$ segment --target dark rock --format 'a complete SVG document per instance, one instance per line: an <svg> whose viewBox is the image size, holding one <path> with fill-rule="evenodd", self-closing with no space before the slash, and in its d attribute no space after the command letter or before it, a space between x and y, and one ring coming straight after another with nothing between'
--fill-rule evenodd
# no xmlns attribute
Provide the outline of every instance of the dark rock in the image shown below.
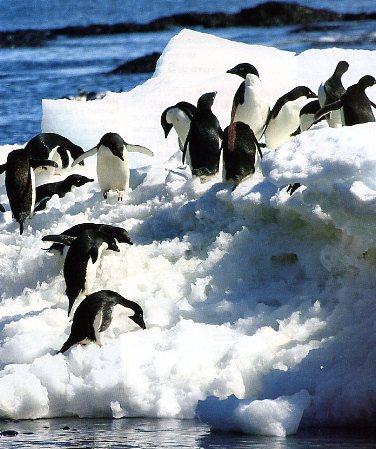
<svg viewBox="0 0 376 449"><path fill-rule="evenodd" d="M111 71L110 74L118 74L139 73L150 73L154 72L158 59L162 54L154 51L153 53L128 61Z"/></svg>
<svg viewBox="0 0 376 449"><path fill-rule="evenodd" d="M335 31L340 30L344 28L344 26L332 24L309 24L299 27L297 27L290 31L291 34L301 33L308 32L318 32Z"/></svg>
<svg viewBox="0 0 376 449"><path fill-rule="evenodd" d="M13 437L18 435L18 432L13 430L4 430L6 431L1 431L0 434L2 436L9 437Z"/></svg>

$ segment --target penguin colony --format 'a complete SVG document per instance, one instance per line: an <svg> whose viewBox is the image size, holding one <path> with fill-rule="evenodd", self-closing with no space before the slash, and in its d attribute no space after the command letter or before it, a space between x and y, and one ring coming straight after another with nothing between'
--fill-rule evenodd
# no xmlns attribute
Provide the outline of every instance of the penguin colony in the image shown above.
<svg viewBox="0 0 376 449"><path fill-rule="evenodd" d="M342 85L342 76L349 68L347 61L339 61L332 75L319 86L318 95L306 86L298 86L287 92L271 105L267 87L263 83L257 68L249 63L241 63L227 70L228 74L239 76L243 80L235 93L227 127L223 130L212 109L217 92L207 92L198 97L197 106L183 100L165 109L161 115L161 125L166 139L173 127L176 132L183 163L187 162L193 176L197 176L203 181L218 173L223 149L223 181L232 183L233 190L245 179L254 174L262 158L261 146L273 151L294 136L309 129L320 120L326 120L330 127L340 127L375 121L373 110L376 106L366 95L365 90L376 84L375 77L366 74L355 84L346 88ZM24 148L11 151L5 164L0 165L0 174L5 172L5 185L12 217L19 225L20 234L24 233L24 222L37 212L44 211L53 194L61 198L70 191L94 180L78 174L71 174L61 181L48 183L36 187L35 174L42 172L51 176L62 173L67 168L82 165L87 157L97 155L97 179L104 200L112 190L120 202L129 189L130 170L127 154L133 151L153 156L153 152L146 147L128 143L117 133L109 132L101 137L97 145L86 152L67 138L55 133L41 133L32 138ZM116 226L94 223L80 223L59 234L43 236L42 241L53 243L47 250L65 254L63 272L66 288L68 317L73 315L70 335L57 353L64 353L75 344L100 343L101 334L111 325L113 308L117 305L130 309L134 314L128 317L142 329L146 329L141 306L111 290L93 291L98 266L104 250L120 252L119 243L133 244L126 230ZM293 183L286 189L291 195L301 186L297 183ZM0 212L4 213L7 209L0 203Z"/></svg>

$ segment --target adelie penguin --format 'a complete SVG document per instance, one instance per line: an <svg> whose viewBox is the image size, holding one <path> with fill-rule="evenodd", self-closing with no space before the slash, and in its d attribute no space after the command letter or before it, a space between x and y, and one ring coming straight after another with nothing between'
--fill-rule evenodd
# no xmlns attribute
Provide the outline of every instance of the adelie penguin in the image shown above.
<svg viewBox="0 0 376 449"><path fill-rule="evenodd" d="M192 118L189 131L185 143L183 153L183 164L188 150L189 151L190 163L193 176L198 176L202 179L217 173L219 169L220 154L221 150L220 146L220 142L223 136L223 132L217 118L211 109L217 92L210 92L204 94L198 99L196 112Z"/></svg>
<svg viewBox="0 0 376 449"><path fill-rule="evenodd" d="M346 91L342 83L342 78L343 74L347 72L349 65L346 61L340 61L337 65L334 72L330 78L329 78L319 86L318 93L318 97L320 104L321 108L340 99ZM340 127L343 125L341 115L338 110L332 110L326 117L328 123L330 127Z"/></svg>
<svg viewBox="0 0 376 449"><path fill-rule="evenodd" d="M36 194L35 207L34 211L40 211L45 209L47 203L55 193L60 198L64 197L66 193L70 192L73 186L78 187L82 186L89 182L93 182L94 180L78 174L70 175L62 181L53 183L44 184L36 187Z"/></svg>
<svg viewBox="0 0 376 449"><path fill-rule="evenodd" d="M376 82L375 78L370 75L365 75L355 84L348 87L346 91L341 97L341 98L332 103L328 104L319 110L315 115L315 119L318 120L329 112L336 110L340 111L343 126L349 126L371 122L375 122L375 117L371 108L376 106L367 96L364 89L374 86Z"/></svg>
<svg viewBox="0 0 376 449"><path fill-rule="evenodd" d="M57 163L51 160L31 159L30 154L22 149L19 149L9 152L6 163L0 166L0 173L5 172L5 185L13 218L19 223L21 235L23 233L25 220L33 215L34 211L36 194L34 169L38 167L57 167Z"/></svg>
<svg viewBox="0 0 376 449"><path fill-rule="evenodd" d="M120 227L106 224L96 223L89 223L81 223L67 229L61 233L57 235L48 235L43 237L41 241L47 241L54 242L52 246L47 250L56 250L62 253L65 246L70 246L82 232L91 230L92 231L99 231L104 232L110 235L115 238L118 243L125 243L130 245L134 245L130 238L128 232L124 229Z"/></svg>
<svg viewBox="0 0 376 449"><path fill-rule="evenodd" d="M118 200L122 200L124 194L128 191L129 187L130 169L128 159L128 152L138 152L149 156L153 156L153 152L147 148L139 145L127 144L119 134L110 132L103 135L99 142L96 146L84 153L73 162L72 167L83 161L87 157L97 154L97 175L100 188L105 199L110 191L116 191L118 196Z"/></svg>
<svg viewBox="0 0 376 449"><path fill-rule="evenodd" d="M176 104L165 109L161 115L161 125L163 129L166 138L167 138L172 128L174 128L178 136L178 141L180 150L183 151L185 142L189 131L191 121L196 111L196 107L189 102L181 101Z"/></svg>
<svg viewBox="0 0 376 449"><path fill-rule="evenodd" d="M80 344L95 343L100 344L100 333L108 329L112 321L113 310L116 305L120 305L134 312L129 318L137 324L142 329L147 329L143 317L143 310L140 305L133 301L126 299L116 292L109 290L101 290L88 296L80 303L75 312L73 318L70 335L58 353L64 353L71 347L76 344Z"/></svg>
<svg viewBox="0 0 376 449"><path fill-rule="evenodd" d="M300 132L300 111L310 98L317 98L317 96L312 90L305 86L297 86L279 98L270 112L265 125L265 141L267 148L274 149L286 142L293 136Z"/></svg>
<svg viewBox="0 0 376 449"><path fill-rule="evenodd" d="M223 181L233 181L233 189L234 191L242 180L254 174L257 156L262 157L261 148L250 126L242 122L234 122L225 128L222 144L223 152Z"/></svg>
<svg viewBox="0 0 376 449"><path fill-rule="evenodd" d="M45 159L49 159L57 162L59 168L68 168L72 162L85 152L81 147L75 144L67 138L57 133L40 133L32 138L25 146L25 150L29 153L31 158ZM50 172L55 170L47 170Z"/></svg>
<svg viewBox="0 0 376 449"><path fill-rule="evenodd" d="M234 96L231 114L231 122L238 121L248 124L254 133L257 140L261 139L270 108L270 95L268 90L260 79L258 71L252 64L246 63L241 63L231 69L227 70L227 73L238 75L245 80L239 86Z"/></svg>
<svg viewBox="0 0 376 449"><path fill-rule="evenodd" d="M70 245L65 258L63 271L66 285L66 292L69 301L68 314L69 316L74 303L81 293L85 295L92 293L92 289L95 281L97 269L99 264L101 255L104 250L109 250L119 252L120 250L113 236L105 232L97 230L86 230L81 233L78 236Z"/></svg>

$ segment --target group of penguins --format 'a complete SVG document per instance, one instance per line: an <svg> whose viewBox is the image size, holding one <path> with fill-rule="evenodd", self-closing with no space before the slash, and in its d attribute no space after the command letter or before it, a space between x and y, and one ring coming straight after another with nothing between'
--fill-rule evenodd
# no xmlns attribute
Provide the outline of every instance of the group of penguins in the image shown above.
<svg viewBox="0 0 376 449"><path fill-rule="evenodd" d="M240 63L226 72L239 76L243 79L234 96L229 125L223 130L211 109L217 92L208 92L200 96L196 106L183 100L165 109L161 115L161 123L166 139L173 127L177 134L183 162L188 161L193 176L200 177L202 181L218 173L221 155L223 151L223 180L232 182L234 190L242 180L254 174L258 163L261 159L263 145L272 150L324 118L332 128L376 121L372 109L376 107L366 95L365 89L376 84L375 77L366 74L355 84L345 89L341 78L350 66L346 61L340 61L331 76L319 86L318 95L304 85L296 87L278 99L271 110L269 104L267 90L260 79L257 69L250 63ZM77 174L68 175L63 181L45 184L35 187L35 171L40 170L53 174L62 169L84 164L84 159L97 154L97 178L104 199L110 191L115 191L120 202L128 190L130 173L127 152L139 152L153 157L153 152L146 147L126 143L118 133L105 133L96 146L86 152L66 138L56 133L41 133L31 139L24 148L11 151L5 164L0 165L0 173L5 172L5 184L12 216L19 224L21 235L24 229L24 221L35 213L44 209L48 200L55 194L62 198L74 186L78 187L95 180ZM112 225L88 223L80 223L58 235L47 235L41 240L54 242L48 250L66 251L63 270L68 300L68 317L74 311L70 334L59 352L63 353L77 343L100 342L99 334L108 328L111 323L114 306L118 304L133 311L134 315L129 317L142 329L146 329L141 306L111 290L92 292L98 266L103 250L119 251L118 243L133 244L126 230ZM291 195L299 184L289 186Z"/></svg>

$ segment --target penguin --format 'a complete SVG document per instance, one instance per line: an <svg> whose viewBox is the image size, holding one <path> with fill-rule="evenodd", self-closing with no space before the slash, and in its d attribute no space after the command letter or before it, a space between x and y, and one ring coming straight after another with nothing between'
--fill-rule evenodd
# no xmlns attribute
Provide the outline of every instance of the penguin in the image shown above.
<svg viewBox="0 0 376 449"><path fill-rule="evenodd" d="M201 95L198 100L196 112L192 118L188 134L184 145L183 154L183 164L188 150L191 164L192 176L198 176L203 180L208 176L216 174L219 169L220 154L221 150L220 145L220 141L223 136L223 132L217 118L211 110L217 92L211 92Z"/></svg>
<svg viewBox="0 0 376 449"><path fill-rule="evenodd" d="M64 197L66 193L70 192L73 186L79 187L89 182L93 182L95 180L78 174L70 175L62 181L53 183L44 184L36 187L36 194L35 207L34 212L44 210L46 206L46 204L51 198L55 193L60 198Z"/></svg>
<svg viewBox="0 0 376 449"><path fill-rule="evenodd" d="M315 120L314 119L315 113L321 108L320 103L318 99L309 102L304 105L300 111L299 116L299 120L300 132L303 132L309 129L313 124ZM324 117L323 117L319 120L323 120L326 118Z"/></svg>
<svg viewBox="0 0 376 449"><path fill-rule="evenodd" d="M344 73L348 70L349 66L348 61L340 61L337 65L334 72L330 78L329 78L319 86L318 93L318 97L321 108L328 104L336 101L342 97L346 90L342 83L342 77ZM326 117L328 123L330 127L339 127L343 126L340 112L338 110L334 110Z"/></svg>
<svg viewBox="0 0 376 449"><path fill-rule="evenodd" d="M300 120L299 115L300 111L310 98L317 98L317 96L312 90L305 86L297 86L279 98L270 112L265 125L265 141L267 148L274 149L287 141L293 136L299 133Z"/></svg>
<svg viewBox="0 0 376 449"><path fill-rule="evenodd" d="M128 233L125 229L113 225L92 223L82 223L75 225L58 235L48 235L43 237L41 241L51 241L55 243L51 247L47 249L48 251L53 250L58 250L62 255L64 246L70 246L75 239L84 231L90 230L97 231L101 231L111 235L111 236L115 238L118 243L125 243L131 245L133 245Z"/></svg>
<svg viewBox="0 0 376 449"><path fill-rule="evenodd" d="M0 173L5 172L5 185L13 218L19 223L21 236L24 230L24 222L28 217L31 218L34 212L35 200L36 194L34 169L38 167L57 167L57 163L51 160L37 159L32 159L29 153L24 151L24 149L17 149L9 152L6 163L0 166Z"/></svg>
<svg viewBox="0 0 376 449"><path fill-rule="evenodd" d="M189 131L191 120L194 115L196 111L196 107L189 102L181 101L174 105L167 108L162 112L161 117L161 125L163 129L166 139L168 136L173 126L178 136L178 141L180 150L183 151L184 146L187 135Z"/></svg>
<svg viewBox="0 0 376 449"><path fill-rule="evenodd" d="M342 122L343 126L350 126L363 123L375 122L375 117L371 108L376 106L372 101L370 101L365 92L366 88L374 86L376 82L375 78L370 75L365 75L355 84L348 87L345 93L341 97L340 99L326 105L315 114L315 120L318 120L329 112L335 110L340 110Z"/></svg>
<svg viewBox="0 0 376 449"><path fill-rule="evenodd" d="M108 329L112 321L112 314L114 308L117 304L130 309L135 313L128 317L137 324L142 329L147 329L143 317L143 310L140 305L133 301L126 299L118 293L110 290L101 290L87 296L78 306L74 314L69 337L57 353L64 353L71 347L76 344L86 344L90 342L100 344L100 333Z"/></svg>
<svg viewBox="0 0 376 449"><path fill-rule="evenodd" d="M250 126L242 122L234 122L225 128L222 144L223 152L223 180L226 181L233 180L233 189L234 191L241 181L255 172L255 167L256 157L258 153L262 158L261 148ZM230 128L235 128L231 133ZM229 140L234 136L235 140Z"/></svg>
<svg viewBox="0 0 376 449"><path fill-rule="evenodd" d="M252 64L246 63L241 63L230 69L226 73L234 74L239 76L245 80L239 86L234 96L231 114L231 118L230 122L239 121L243 122L249 125L254 133L257 140L261 139L267 118L270 111L270 97L269 92L260 79L258 71Z"/></svg>
<svg viewBox="0 0 376 449"><path fill-rule="evenodd" d="M68 314L69 316L74 303L82 292L86 295L90 294L95 280L97 268L99 264L102 251L109 250L119 252L120 250L117 245L115 238L111 235L105 232L98 230L83 230L78 236L70 245L65 258L63 271L66 284L66 292L69 301Z"/></svg>
<svg viewBox="0 0 376 449"><path fill-rule="evenodd" d="M109 191L116 191L118 196L118 201L123 199L123 195L129 190L129 184L130 170L128 160L128 152L137 152L152 156L154 155L152 151L145 147L126 143L120 135L116 133L109 132L104 134L97 145L80 156L73 162L72 167L83 161L87 157L97 154L97 171L98 181L104 198L106 199Z"/></svg>
<svg viewBox="0 0 376 449"><path fill-rule="evenodd" d="M58 163L58 167L63 169L68 168L71 162L79 157L84 151L81 147L75 144L65 137L56 133L40 133L32 138L25 146L25 150L29 153L32 158L38 158L51 159Z"/></svg>

